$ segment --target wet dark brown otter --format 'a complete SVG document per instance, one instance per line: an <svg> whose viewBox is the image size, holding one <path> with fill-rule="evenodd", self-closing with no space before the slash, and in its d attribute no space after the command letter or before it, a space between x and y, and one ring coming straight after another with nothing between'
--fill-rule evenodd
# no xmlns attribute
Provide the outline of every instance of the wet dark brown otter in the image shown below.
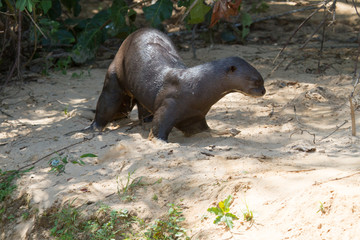
<svg viewBox="0 0 360 240"><path fill-rule="evenodd" d="M187 136L209 129L205 117L211 106L227 94L233 92L240 92L250 96L259 97L265 95L264 81L259 72L244 60L238 57L231 57L206 63L192 68L187 68L177 53L171 40L162 32L152 29L140 29L132 34L123 42L107 72L102 92L97 103L95 119L89 129L102 131L110 121L126 117L136 104L138 108L138 116L141 121L152 121L152 136L166 141L171 130L175 126Z"/></svg>

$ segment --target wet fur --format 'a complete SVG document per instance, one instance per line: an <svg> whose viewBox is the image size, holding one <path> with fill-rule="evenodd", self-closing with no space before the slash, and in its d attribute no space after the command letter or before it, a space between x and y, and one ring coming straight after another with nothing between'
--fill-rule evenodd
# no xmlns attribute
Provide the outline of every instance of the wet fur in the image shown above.
<svg viewBox="0 0 360 240"><path fill-rule="evenodd" d="M136 104L138 108L138 117L141 122L147 122L152 121L152 130L150 135L166 141L173 127L179 128L187 137L208 129L205 117L211 106L228 93L237 91L252 96L258 97L265 94L264 82L259 72L244 60L238 57L231 57L203 64L191 68L187 68L176 51L170 39L160 31L152 29L140 29L132 34L124 41L109 68L105 78L103 89L97 104L95 118L89 129L102 131L109 122L126 117Z"/></svg>

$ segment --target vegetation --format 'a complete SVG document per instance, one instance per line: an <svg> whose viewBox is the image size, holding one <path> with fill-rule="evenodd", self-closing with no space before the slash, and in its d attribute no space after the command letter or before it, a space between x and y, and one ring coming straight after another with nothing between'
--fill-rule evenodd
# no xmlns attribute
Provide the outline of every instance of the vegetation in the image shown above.
<svg viewBox="0 0 360 240"><path fill-rule="evenodd" d="M245 201L246 209L242 211L243 215L245 221L250 222L252 222L254 220L254 216L253 212L249 209L248 205Z"/></svg>
<svg viewBox="0 0 360 240"><path fill-rule="evenodd" d="M231 229L233 228L233 220L238 220L238 218L235 214L231 213L230 212L230 207L233 201L233 199L231 195L230 195L223 201L219 202L218 206L216 207L212 207L208 209L207 210L207 211L216 215L217 216L215 220L214 219L214 224L218 224L221 223L227 225L225 226Z"/></svg>
<svg viewBox="0 0 360 240"><path fill-rule="evenodd" d="M146 239L153 240L151 239L158 240L165 240L186 239L190 239L186 234L186 230L182 227L179 224L186 219L180 215L182 215L181 208L178 207L173 204L169 204L170 208L169 208L167 216L162 220L156 220L154 224L145 232Z"/></svg>
<svg viewBox="0 0 360 240"><path fill-rule="evenodd" d="M113 210L108 206L102 204L93 215L86 217L82 210L73 206L73 201L65 206L59 211L50 215L51 222L54 225L51 230L51 235L59 239L133 239L158 239L162 240L179 239L188 239L185 229L178 225L185 219L181 215L182 213L180 208L172 204L169 205L168 215L161 220L157 220L151 225L145 224L144 220L131 215L126 209L118 210Z"/></svg>
<svg viewBox="0 0 360 240"><path fill-rule="evenodd" d="M82 159L81 161L82 158L88 157L98 157L94 154L89 153L81 155L80 157L81 159L78 160L77 159L73 160L69 160L69 156L65 155L65 156L58 155L49 160L49 164L51 168L50 171L51 172L55 172L58 174L65 172L65 166L70 162L73 164L85 165L85 163ZM65 108L65 114L67 114L67 110Z"/></svg>
<svg viewBox="0 0 360 240"><path fill-rule="evenodd" d="M189 28L197 24L209 25L212 16L211 27L221 20L231 21L230 17L237 15L241 6L241 0L235 0L233 5L224 0L217 0L216 8L211 12L211 6L207 5L202 1L188 0L179 0L175 3L170 0L158 0L152 3L147 0L137 3L129 4L124 0L113 0L110 6L104 9L94 9L96 13L88 18L80 16L83 7L78 0L19 0L15 1L0 0L0 11L7 14L0 14L0 26L5 30L2 39L3 45L0 54L0 63L8 63L1 65L0 72L9 70L5 83L11 78L17 69L18 77L21 78L21 68L27 65L33 58L45 56L43 63L43 74L47 73L50 66L65 73L71 63L82 64L94 59L98 48L107 39L115 37L122 39L138 28L135 23L138 17L136 10L141 9L148 24L153 27L160 29L164 28L164 21L170 19L173 13L178 11L179 7L187 8L182 23ZM241 35L244 39L249 31L249 27L252 21L250 16L246 11L242 11L242 17L238 20L243 22ZM258 0L249 11L261 11L267 8L265 2ZM225 40L233 39L232 31L228 31L228 34L223 34ZM25 56L26 64L20 64L20 55ZM62 48L62 52L54 54L47 54L47 52L57 51ZM26 44L21 43L22 39L26 39Z"/></svg>
<svg viewBox="0 0 360 240"><path fill-rule="evenodd" d="M317 213L320 212L323 214L327 213L326 212L324 207L324 203L320 201L319 203L320 203L319 209L318 209Z"/></svg>
<svg viewBox="0 0 360 240"><path fill-rule="evenodd" d="M19 171L15 170L3 171L4 170L0 169L0 203L6 199L17 187L13 182L16 179L20 177L25 173L30 171L33 168L28 168L30 169Z"/></svg>
<svg viewBox="0 0 360 240"><path fill-rule="evenodd" d="M141 183L142 177L133 180L131 176L135 173L135 170L131 172L128 172L128 175L126 179L126 183L124 185L123 183L119 176L117 178L117 192L120 198L124 201L131 201L135 199L135 197L133 194L133 192L134 188L140 185L141 185Z"/></svg>

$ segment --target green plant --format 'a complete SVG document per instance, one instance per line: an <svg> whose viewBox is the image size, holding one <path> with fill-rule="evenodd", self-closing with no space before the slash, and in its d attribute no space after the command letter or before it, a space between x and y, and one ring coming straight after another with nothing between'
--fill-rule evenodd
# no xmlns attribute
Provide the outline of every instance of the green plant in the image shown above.
<svg viewBox="0 0 360 240"><path fill-rule="evenodd" d="M68 160L69 156L66 155L62 157L61 155L57 154L58 155L54 157L49 160L49 164L51 168L50 171L51 172L56 172L59 174L65 172L65 166L70 162L73 164L85 165L85 163L82 159L81 161L82 158L91 157L97 157L97 155L91 153L87 153L80 156L81 159L77 160L78 159L72 160ZM66 115L67 113L67 108L64 111Z"/></svg>
<svg viewBox="0 0 360 240"><path fill-rule="evenodd" d="M161 23L165 20L170 18L172 14L173 6L173 4L171 0L157 0L155 3L149 6L143 7L143 9L146 20L150 21L151 25L156 28L157 28L161 27Z"/></svg>
<svg viewBox="0 0 360 240"><path fill-rule="evenodd" d="M64 109L64 114L67 115L68 113L68 107L67 105Z"/></svg>
<svg viewBox="0 0 360 240"><path fill-rule="evenodd" d="M4 201L6 197L10 195L16 188L17 186L14 184L13 183L14 180L20 177L25 173L30 171L33 167L26 170L19 171L17 170L2 171L4 170L0 169L0 202Z"/></svg>
<svg viewBox="0 0 360 240"><path fill-rule="evenodd" d="M54 224L55 226L50 230L50 234L53 236L57 237L60 239L76 239L76 236L78 232L81 227L81 223L80 218L81 214L79 210L73 206L74 199L73 201L66 206L65 206L58 212L51 216L54 220Z"/></svg>
<svg viewBox="0 0 360 240"><path fill-rule="evenodd" d="M121 199L125 201L131 201L135 199L135 196L132 195L132 191L133 191L135 187L139 186L141 183L142 177L133 179L132 178L131 176L135 173L135 170L131 172L128 172L128 175L126 179L126 183L124 185L119 175L117 178L117 192Z"/></svg>
<svg viewBox="0 0 360 240"><path fill-rule="evenodd" d="M30 218L31 214L29 211L27 211L22 214L22 219L26 221L27 220Z"/></svg>
<svg viewBox="0 0 360 240"><path fill-rule="evenodd" d="M80 71L80 73L75 73L77 72L72 73L71 78L78 79L82 78L84 75L84 71Z"/></svg>
<svg viewBox="0 0 360 240"><path fill-rule="evenodd" d="M186 229L182 228L179 224L186 219L182 216L182 212L180 207L176 206L173 204L169 204L169 208L167 216L162 220L156 220L154 224L145 232L145 235L146 239L157 240L165 240L186 239L190 239L186 234Z"/></svg>
<svg viewBox="0 0 360 240"><path fill-rule="evenodd" d="M50 172L58 172L56 173L60 174L64 172L65 172L65 167L68 163L68 156L61 157L59 154L58 156L54 157L53 158L49 160L50 168L51 166Z"/></svg>
<svg viewBox="0 0 360 240"><path fill-rule="evenodd" d="M248 205L245 200L246 209L243 212L242 210L243 216L245 221L252 222L254 218L253 212L249 209Z"/></svg>
<svg viewBox="0 0 360 240"><path fill-rule="evenodd" d="M158 197L155 193L152 198L154 201L158 201Z"/></svg>
<svg viewBox="0 0 360 240"><path fill-rule="evenodd" d="M67 70L69 67L71 63L71 57L69 56L65 58L60 58L57 62L55 67L55 71L61 71L63 75L66 75L67 74Z"/></svg>
<svg viewBox="0 0 360 240"><path fill-rule="evenodd" d="M318 209L317 213L320 212L323 214L325 214L326 210L325 212L324 205L324 203L320 201L319 204L320 202L319 211Z"/></svg>
<svg viewBox="0 0 360 240"><path fill-rule="evenodd" d="M238 218L235 214L231 213L230 212L230 207L232 203L233 200L231 195L230 195L223 201L219 202L218 206L216 207L212 207L207 209L207 211L216 215L217 216L215 220L214 219L214 224L218 224L221 223L225 224L228 228L232 229L233 227L233 220L238 220Z"/></svg>

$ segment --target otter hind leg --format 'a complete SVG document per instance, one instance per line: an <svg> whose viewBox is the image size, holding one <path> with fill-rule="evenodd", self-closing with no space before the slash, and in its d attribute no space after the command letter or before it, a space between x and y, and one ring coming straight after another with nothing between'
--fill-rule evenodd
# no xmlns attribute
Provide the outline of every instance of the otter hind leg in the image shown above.
<svg viewBox="0 0 360 240"><path fill-rule="evenodd" d="M193 119L184 121L176 125L176 128L183 132L186 137L205 131L210 129L206 121L205 117L201 117L203 118L195 119L197 118Z"/></svg>
<svg viewBox="0 0 360 240"><path fill-rule="evenodd" d="M129 113L132 109L135 103L131 97L123 90L119 84L119 81L115 73L107 73L105 79L103 88L97 104L94 120L89 128L93 130L102 131L106 126L109 122L127 117Z"/></svg>

